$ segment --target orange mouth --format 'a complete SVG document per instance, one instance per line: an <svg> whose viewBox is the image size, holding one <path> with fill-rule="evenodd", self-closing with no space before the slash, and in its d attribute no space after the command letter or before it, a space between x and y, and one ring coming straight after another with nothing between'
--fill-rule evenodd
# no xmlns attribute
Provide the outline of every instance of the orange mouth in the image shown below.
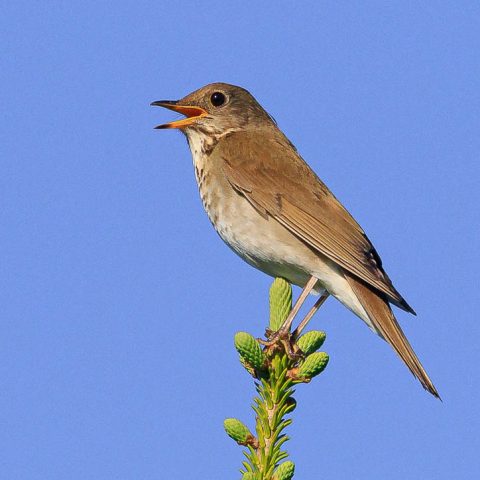
<svg viewBox="0 0 480 480"><path fill-rule="evenodd" d="M192 124L197 120L208 115L208 112L201 108L196 106L182 105L178 105L176 101L156 101L151 103L152 106L160 106L182 114L188 117L183 119L156 126L155 129L184 128Z"/></svg>

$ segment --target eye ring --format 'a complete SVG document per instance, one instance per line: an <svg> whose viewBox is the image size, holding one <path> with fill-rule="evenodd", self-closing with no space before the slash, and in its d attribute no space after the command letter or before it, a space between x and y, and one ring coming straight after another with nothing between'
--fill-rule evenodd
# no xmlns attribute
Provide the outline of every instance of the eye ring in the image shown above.
<svg viewBox="0 0 480 480"><path fill-rule="evenodd" d="M219 107L226 103L227 98L226 97L222 92L216 91L218 92L215 92L211 95L210 100L211 104L216 107Z"/></svg>

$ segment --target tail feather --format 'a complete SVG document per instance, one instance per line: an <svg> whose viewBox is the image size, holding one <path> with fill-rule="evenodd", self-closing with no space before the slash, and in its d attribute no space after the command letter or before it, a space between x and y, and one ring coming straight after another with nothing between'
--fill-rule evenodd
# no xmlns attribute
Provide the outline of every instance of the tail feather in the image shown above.
<svg viewBox="0 0 480 480"><path fill-rule="evenodd" d="M372 290L362 282L345 271L344 274L358 299L362 305L374 327L377 331L393 348L413 374L420 382L424 388L433 395L440 399L439 394L419 360L397 321L386 299L382 294Z"/></svg>

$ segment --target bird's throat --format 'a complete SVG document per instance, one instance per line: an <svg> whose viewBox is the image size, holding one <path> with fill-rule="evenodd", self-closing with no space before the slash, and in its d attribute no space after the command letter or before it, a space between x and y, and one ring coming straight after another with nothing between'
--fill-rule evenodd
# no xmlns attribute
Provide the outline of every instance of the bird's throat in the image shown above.
<svg viewBox="0 0 480 480"><path fill-rule="evenodd" d="M185 130L185 135L186 135L194 162L196 158L201 157L208 156L211 152L215 146L218 140L215 135L210 134L202 130L190 128Z"/></svg>
<svg viewBox="0 0 480 480"><path fill-rule="evenodd" d="M186 129L185 132L191 152L196 179L205 208L206 208L204 195L205 179L208 169L208 157L217 143L215 137L199 129Z"/></svg>

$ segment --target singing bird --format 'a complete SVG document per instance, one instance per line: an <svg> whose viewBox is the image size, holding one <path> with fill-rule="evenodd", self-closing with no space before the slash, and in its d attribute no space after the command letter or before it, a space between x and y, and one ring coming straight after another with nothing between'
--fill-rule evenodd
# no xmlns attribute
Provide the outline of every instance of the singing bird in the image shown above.
<svg viewBox="0 0 480 480"><path fill-rule="evenodd" d="M185 118L155 127L161 129L179 129L185 134L192 154L195 173L202 202L210 221L224 242L246 262L273 277L282 277L294 284L304 288L302 301L311 291L323 295L310 314L312 315L329 293L359 317L377 334L389 343L426 390L439 399L439 394L405 336L392 311L390 303L410 313L416 314L396 289L383 268L380 257L361 227L301 157L294 146L277 126L274 120L246 89L225 83L213 83L205 86L176 101L156 101L151 105L164 107L182 114Z"/></svg>

